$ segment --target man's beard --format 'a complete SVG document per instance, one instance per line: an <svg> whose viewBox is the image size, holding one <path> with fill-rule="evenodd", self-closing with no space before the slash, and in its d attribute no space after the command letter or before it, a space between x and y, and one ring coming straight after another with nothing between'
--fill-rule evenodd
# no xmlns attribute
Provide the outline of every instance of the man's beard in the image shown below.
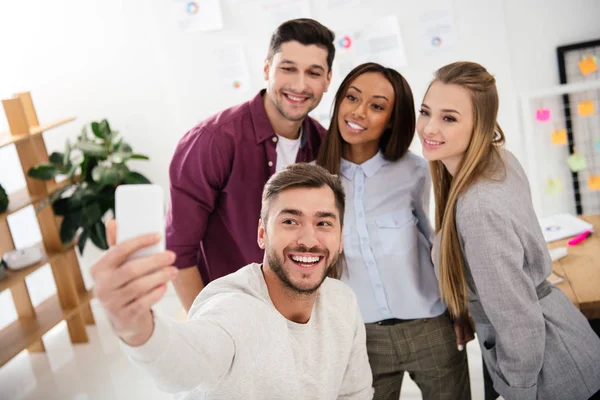
<svg viewBox="0 0 600 400"><path fill-rule="evenodd" d="M273 251L271 250L267 252L267 261L270 268L277 276L287 289L288 289L293 293L299 295L309 295L316 292L327 277L333 266L336 264L338 256L335 257L327 266L323 271L323 275L319 281L315 286L307 288L295 285L290 278L289 272L284 267L284 261ZM325 250L325 254L322 254L322 251L318 251L314 248L310 250L302 246L288 251L284 250L284 255L290 252L299 253L308 252L322 255L326 261L329 257L329 252Z"/></svg>
<svg viewBox="0 0 600 400"><path fill-rule="evenodd" d="M273 102L281 116L282 116L289 121L298 122L303 120L315 107L309 108L306 113L305 113L300 116L292 116L285 111L279 99L273 99ZM310 101L314 98L312 95L308 95L311 97L306 101ZM285 96L282 93L281 96ZM308 94L304 94L302 95L306 95Z"/></svg>

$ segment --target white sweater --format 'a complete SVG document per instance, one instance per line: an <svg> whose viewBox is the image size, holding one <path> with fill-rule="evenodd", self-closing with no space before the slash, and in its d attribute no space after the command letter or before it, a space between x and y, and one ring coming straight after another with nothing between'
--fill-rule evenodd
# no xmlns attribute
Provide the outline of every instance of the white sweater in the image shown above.
<svg viewBox="0 0 600 400"><path fill-rule="evenodd" d="M210 283L195 300L187 322L178 322L155 315L154 331L148 342L138 348L120 344L132 361L150 374L161 389L176 394L180 399L271 399L275 400L314 399L373 399L372 377L367 355L365 330L354 293L340 281L327 278L320 288L309 322L305 324L298 324L284 318L271 302L260 264L251 264L234 273Z"/></svg>

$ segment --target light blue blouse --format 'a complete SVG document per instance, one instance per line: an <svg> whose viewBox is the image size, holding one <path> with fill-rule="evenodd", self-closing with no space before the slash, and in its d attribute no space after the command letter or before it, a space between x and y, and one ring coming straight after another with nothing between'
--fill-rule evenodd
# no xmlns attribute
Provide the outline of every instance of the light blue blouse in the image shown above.
<svg viewBox="0 0 600 400"><path fill-rule="evenodd" d="M343 234L343 243L346 265L341 279L353 289L357 296L364 321L370 323L392 318L407 319L438 317L445 311L446 307L440 298L438 283L430 256L434 232L428 217L431 182L427 161L420 157L409 153L396 162L386 161L379 151L374 157L360 165L341 159L341 179L346 195L346 207Z"/></svg>

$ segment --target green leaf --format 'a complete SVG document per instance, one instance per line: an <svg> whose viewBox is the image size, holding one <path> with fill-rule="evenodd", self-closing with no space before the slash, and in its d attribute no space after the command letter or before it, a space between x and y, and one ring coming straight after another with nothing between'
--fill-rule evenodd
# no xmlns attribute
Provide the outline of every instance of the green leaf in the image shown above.
<svg viewBox="0 0 600 400"><path fill-rule="evenodd" d="M64 161L65 155L62 153L58 152L54 152L50 155L49 159L50 163L54 165L59 169L67 163L65 162Z"/></svg>
<svg viewBox="0 0 600 400"><path fill-rule="evenodd" d="M70 197L66 197L68 198L61 198L55 201L52 205L53 210L54 214L60 216L64 216L69 213L79 208L80 207L75 207L71 204L72 202Z"/></svg>
<svg viewBox="0 0 600 400"><path fill-rule="evenodd" d="M122 142L120 148L119 146L119 151L126 152L130 153L131 152L133 151L130 145L125 142Z"/></svg>
<svg viewBox="0 0 600 400"><path fill-rule="evenodd" d="M51 180L61 173L60 172L55 165L47 164L41 164L33 167L29 169L28 174L29 177L42 180Z"/></svg>
<svg viewBox="0 0 600 400"><path fill-rule="evenodd" d="M92 177L94 181L100 184L105 185L113 185L118 183L122 180L119 171L119 169L115 166L106 167L98 165L92 171Z"/></svg>
<svg viewBox="0 0 600 400"><path fill-rule="evenodd" d="M126 184L144 184L151 183L146 177L139 173L135 172L130 172L125 175L124 182Z"/></svg>
<svg viewBox="0 0 600 400"><path fill-rule="evenodd" d="M78 240L78 245L79 251L83 256L83 250L84 252L85 245L90 235L90 231L89 230L84 228L80 234Z"/></svg>
<svg viewBox="0 0 600 400"><path fill-rule="evenodd" d="M60 228L60 236L62 244L67 244L71 242L80 226L81 214L82 213L78 210L69 213L65 215Z"/></svg>
<svg viewBox="0 0 600 400"><path fill-rule="evenodd" d="M105 119L104 119L100 122L99 127L100 132L103 134L103 137L107 137L110 136L111 132L111 130L108 121Z"/></svg>
<svg viewBox="0 0 600 400"><path fill-rule="evenodd" d="M108 156L108 152L102 145L92 142L80 142L76 143L74 147L79 149L89 156L95 157L104 158Z"/></svg>
<svg viewBox="0 0 600 400"><path fill-rule="evenodd" d="M115 201L115 194L116 186L103 186L103 189L99 192L97 197L97 201L100 207L103 216L109 209L114 211Z"/></svg>
<svg viewBox="0 0 600 400"><path fill-rule="evenodd" d="M119 151L120 147L122 143L123 139L121 136L117 141L112 143L111 147L113 152Z"/></svg>
<svg viewBox="0 0 600 400"><path fill-rule="evenodd" d="M89 183L94 183L91 172L98 164L98 159L94 157L91 157L87 155L84 156L84 161L82 164L82 174L81 172L82 181Z"/></svg>
<svg viewBox="0 0 600 400"><path fill-rule="evenodd" d="M90 228L90 237L92 241L99 249L106 250L108 249L108 244L106 238L105 226L100 220Z"/></svg>
<svg viewBox="0 0 600 400"><path fill-rule="evenodd" d="M85 187L79 184L77 188L68 199L68 208L72 210L76 209L80 209L89 203L97 200L97 192L93 188L89 187Z"/></svg>
<svg viewBox="0 0 600 400"><path fill-rule="evenodd" d="M89 204L82 208L82 224L84 227L88 227L99 221L101 222L102 213L99 204L96 202Z"/></svg>
<svg viewBox="0 0 600 400"><path fill-rule="evenodd" d="M94 121L91 124L92 131L95 136L101 139L105 138L104 137L103 131L101 130L100 125L99 123Z"/></svg>
<svg viewBox="0 0 600 400"><path fill-rule="evenodd" d="M130 159L145 160L149 160L149 157L141 154L132 154L130 157Z"/></svg>

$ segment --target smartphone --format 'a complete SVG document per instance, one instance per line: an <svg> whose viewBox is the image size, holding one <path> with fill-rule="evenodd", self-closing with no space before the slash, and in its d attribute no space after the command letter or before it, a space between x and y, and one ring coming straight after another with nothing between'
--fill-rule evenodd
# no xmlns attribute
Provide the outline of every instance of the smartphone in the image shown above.
<svg viewBox="0 0 600 400"><path fill-rule="evenodd" d="M164 192L161 186L154 184L130 184L118 186L115 192L115 213L117 226L116 239L117 244L142 235L152 233L161 233L161 240L154 245L142 249L136 252L128 258L132 259L147 256L165 251L165 217Z"/></svg>

